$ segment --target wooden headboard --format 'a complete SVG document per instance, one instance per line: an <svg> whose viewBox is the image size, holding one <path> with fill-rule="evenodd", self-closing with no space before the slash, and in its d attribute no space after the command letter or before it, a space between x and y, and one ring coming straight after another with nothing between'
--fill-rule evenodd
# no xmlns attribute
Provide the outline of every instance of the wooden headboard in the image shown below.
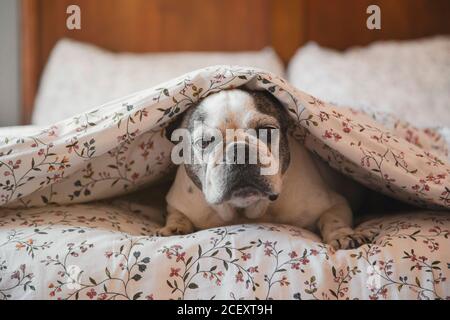
<svg viewBox="0 0 450 320"><path fill-rule="evenodd" d="M298 47L311 40L332 48L343 49L355 45L364 45L379 39L412 39L437 34L450 34L450 1L446 0L22 0L22 122L29 123L41 73L51 50L59 39L66 37L92 43L113 51L145 52L186 51L226 51L257 50L272 45L286 64ZM366 28L367 6L377 4L381 9L381 30L370 30ZM70 30L66 28L67 7L74 4L81 8L81 30Z"/></svg>

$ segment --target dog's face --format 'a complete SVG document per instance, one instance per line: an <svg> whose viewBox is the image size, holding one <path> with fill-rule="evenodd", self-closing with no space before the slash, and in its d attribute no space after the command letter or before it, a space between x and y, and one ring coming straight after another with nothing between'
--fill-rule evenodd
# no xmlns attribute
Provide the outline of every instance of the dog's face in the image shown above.
<svg viewBox="0 0 450 320"><path fill-rule="evenodd" d="M238 208L245 208L256 205L262 201L275 201L280 193L282 186L282 176L289 165L290 157L287 136L288 120L278 101L267 92L249 91L234 89L213 94L202 100L196 108L192 108L186 112L180 127L188 131L190 140L184 141L190 160L184 163L187 174L197 187L201 189L207 202L213 206L225 204Z"/></svg>

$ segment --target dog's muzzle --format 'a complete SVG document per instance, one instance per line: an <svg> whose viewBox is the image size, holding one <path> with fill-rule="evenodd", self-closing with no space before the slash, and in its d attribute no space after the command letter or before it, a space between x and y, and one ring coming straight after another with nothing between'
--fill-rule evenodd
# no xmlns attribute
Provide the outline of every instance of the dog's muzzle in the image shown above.
<svg viewBox="0 0 450 320"><path fill-rule="evenodd" d="M258 156L256 148L246 143L236 142L228 145L225 152L225 162L226 184L224 198L225 201L229 201L237 206L245 207L263 198L267 198L271 201L275 201L278 197L278 193L273 190L269 179L261 174L261 166L258 160Z"/></svg>

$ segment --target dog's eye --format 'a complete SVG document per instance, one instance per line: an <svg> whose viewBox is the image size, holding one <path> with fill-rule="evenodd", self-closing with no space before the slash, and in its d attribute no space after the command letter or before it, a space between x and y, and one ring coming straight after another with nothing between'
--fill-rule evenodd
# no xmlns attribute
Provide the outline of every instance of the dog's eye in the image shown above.
<svg viewBox="0 0 450 320"><path fill-rule="evenodd" d="M261 126L256 128L257 138L261 140L265 143L269 145L272 143L272 135L274 130L276 130L280 129L276 127L271 125L267 125L265 126Z"/></svg>
<svg viewBox="0 0 450 320"><path fill-rule="evenodd" d="M256 131L258 138L262 132L266 132L266 134L269 138L271 136L272 130L280 129L274 126L266 125L268 126L261 126L256 128Z"/></svg>
<svg viewBox="0 0 450 320"><path fill-rule="evenodd" d="M211 143L215 141L215 137L213 136L208 140L204 138L201 138L196 141L195 144L198 148L203 149L207 148Z"/></svg>
<svg viewBox="0 0 450 320"><path fill-rule="evenodd" d="M265 130L269 131L273 129L278 129L277 127L269 125L265 126L261 126L256 128L257 133L260 130Z"/></svg>

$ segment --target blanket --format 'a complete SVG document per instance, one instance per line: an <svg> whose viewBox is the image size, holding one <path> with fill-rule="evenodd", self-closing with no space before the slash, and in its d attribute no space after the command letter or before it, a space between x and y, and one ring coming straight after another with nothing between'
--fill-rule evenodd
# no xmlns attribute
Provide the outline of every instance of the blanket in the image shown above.
<svg viewBox="0 0 450 320"><path fill-rule="evenodd" d="M429 210L370 220L357 228L372 230L374 237L373 242L356 249L335 251L314 234L300 228L269 224L237 225L200 231L190 235L162 238L151 236L163 222L163 189L158 187L160 180L172 176L174 169L170 159L172 144L164 136L165 126L208 94L241 86L270 92L279 100L296 125L292 129L292 135L335 168L370 188L421 207L449 210L450 198L447 129L417 129L402 121L385 114L366 114L324 102L293 87L282 79L265 71L239 67L218 66L195 71L151 89L141 91L44 128L23 128L0 130L0 299L337 299L448 299L450 220L448 213ZM139 193L147 200L152 197L160 202L157 206L140 205Z"/></svg>
<svg viewBox="0 0 450 320"><path fill-rule="evenodd" d="M155 213L147 207L128 202L118 203L96 203L23 209L4 209L0 214L0 299L85 299L89 300L132 299L395 299L450 299L449 270L450 254L450 217L446 214L431 212L408 214L373 220L362 225L357 229L373 231L376 235L372 244L349 250L336 251L321 242L318 236L302 229L284 225L262 224L237 225L204 230L188 235L163 238L148 236L161 225L154 222Z"/></svg>
<svg viewBox="0 0 450 320"><path fill-rule="evenodd" d="M145 184L153 183L173 170L170 158L171 143L163 135L164 126L207 95L222 90L243 86L253 89L266 90L279 100L296 124L293 135L310 150L322 157L333 167L370 188L421 207L445 209L450 208L450 166L447 159L448 146L439 132L429 129L416 129L401 121L383 120L391 127L386 127L365 114L346 108L338 108L293 87L283 79L265 71L239 67L217 66L198 70L152 88L132 94L66 120L59 122L31 135L0 138L0 205L10 207L25 207L88 202L115 196L130 192ZM375 119L383 119L375 114Z"/></svg>

